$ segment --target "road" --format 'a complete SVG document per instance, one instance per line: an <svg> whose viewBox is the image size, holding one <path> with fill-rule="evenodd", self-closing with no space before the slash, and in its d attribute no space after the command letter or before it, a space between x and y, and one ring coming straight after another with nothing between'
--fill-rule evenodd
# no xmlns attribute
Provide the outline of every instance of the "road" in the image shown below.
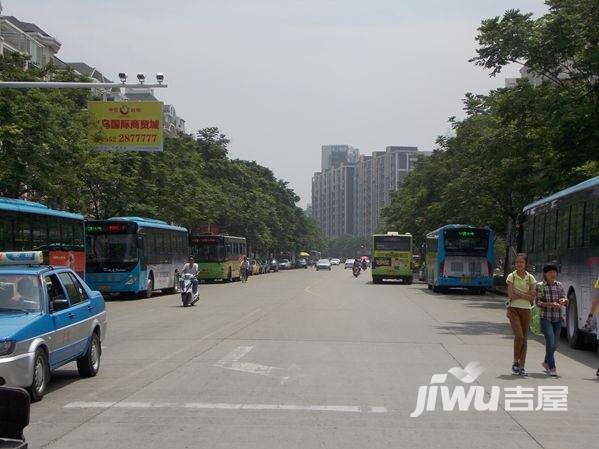
<svg viewBox="0 0 599 449"><path fill-rule="evenodd" d="M558 361L559 379L548 379L540 370L544 348L541 339L535 336L529 344L529 379L510 376L511 341L502 298L494 295L434 294L423 285L372 285L367 273L354 280L349 270L334 266L331 272L299 270L252 277L247 284L201 285L202 301L194 308L182 309L177 295L140 300L108 300L109 334L105 342L101 371L95 379L80 379L73 364L57 372L43 401L32 406L31 423L26 432L31 447L66 448L369 448L552 448L595 447L599 438L599 383L594 376L599 360L595 352L570 350L562 340ZM483 386L488 393L493 386L506 387L568 386L568 411L508 411L502 396L498 411L442 411L440 406L413 419L419 387L428 385L432 375L446 373L452 367L465 367L471 362L479 362L486 370L471 384L460 383L453 375L447 377L447 385Z"/></svg>

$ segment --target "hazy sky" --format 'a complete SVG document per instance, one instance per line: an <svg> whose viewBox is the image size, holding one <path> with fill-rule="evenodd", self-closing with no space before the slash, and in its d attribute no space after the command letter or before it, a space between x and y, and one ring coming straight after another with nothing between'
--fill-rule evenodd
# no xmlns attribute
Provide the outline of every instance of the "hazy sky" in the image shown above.
<svg viewBox="0 0 599 449"><path fill-rule="evenodd" d="M2 0L5 14L34 22L63 43L58 56L65 61L84 61L114 80L120 70L130 74L164 72L169 88L156 93L161 100L172 104L186 121L189 133L206 126L218 126L231 140L231 156L253 160L271 168L277 176L289 182L302 198L301 206L309 202L311 175L320 169L320 148L322 144L348 143L367 153L392 145L416 145L422 150L432 150L437 135L448 133L447 117L461 114L461 99L466 91L483 93L504 83L503 77L514 76L515 68L497 79L466 61L475 54L475 35L481 19L498 15L512 7L542 15L547 7L539 0L143 0Z"/></svg>

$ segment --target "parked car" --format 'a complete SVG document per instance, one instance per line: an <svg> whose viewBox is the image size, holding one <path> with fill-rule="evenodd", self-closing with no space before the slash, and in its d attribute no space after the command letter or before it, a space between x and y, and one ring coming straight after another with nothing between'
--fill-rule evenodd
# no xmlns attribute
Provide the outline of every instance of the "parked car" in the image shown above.
<svg viewBox="0 0 599 449"><path fill-rule="evenodd" d="M297 259L295 265L296 268L302 268L307 269L308 267L308 263L306 259L304 258L299 258L301 259Z"/></svg>
<svg viewBox="0 0 599 449"><path fill-rule="evenodd" d="M271 264L269 263L271 262L259 260L261 272L263 274L269 273L271 269Z"/></svg>
<svg viewBox="0 0 599 449"><path fill-rule="evenodd" d="M287 270L292 268L292 262L287 259L282 259L278 261L278 268L282 270Z"/></svg>
<svg viewBox="0 0 599 449"><path fill-rule="evenodd" d="M351 268L349 269L353 268L353 265L355 261L355 259L346 259L344 264L344 268L346 269Z"/></svg>
<svg viewBox="0 0 599 449"><path fill-rule="evenodd" d="M316 269L317 271L324 270L331 270L331 263L329 259L319 259L316 265Z"/></svg>
<svg viewBox="0 0 599 449"><path fill-rule="evenodd" d="M423 263L420 268L419 271L419 280L422 281L426 281L426 265L427 264Z"/></svg>
<svg viewBox="0 0 599 449"><path fill-rule="evenodd" d="M272 259L270 262L270 271L277 272L279 271L278 261L276 259Z"/></svg>
<svg viewBox="0 0 599 449"><path fill-rule="evenodd" d="M332 265L340 265L341 261L339 258L334 258L330 259L331 266Z"/></svg>
<svg viewBox="0 0 599 449"><path fill-rule="evenodd" d="M250 274L253 275L261 274L261 267L259 261L255 259L251 259L250 262Z"/></svg>
<svg viewBox="0 0 599 449"><path fill-rule="evenodd" d="M0 384L28 389L32 401L40 401L46 392L51 372L75 360L81 377L93 377L99 372L102 352L101 345L106 333L107 321L104 300L100 292L91 290L75 272L68 268L42 265L43 257L41 252L9 252L0 254Z"/></svg>

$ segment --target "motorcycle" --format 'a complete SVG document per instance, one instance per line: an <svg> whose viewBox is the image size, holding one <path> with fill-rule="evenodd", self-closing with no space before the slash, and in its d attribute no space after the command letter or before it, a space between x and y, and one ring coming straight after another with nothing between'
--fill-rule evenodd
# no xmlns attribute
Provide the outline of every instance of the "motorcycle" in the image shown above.
<svg viewBox="0 0 599 449"><path fill-rule="evenodd" d="M356 278L360 275L361 269L361 267L359 266L354 266L352 269L353 274Z"/></svg>
<svg viewBox="0 0 599 449"><path fill-rule="evenodd" d="M193 306L199 299L199 288L196 288L195 294L193 291L193 281L195 277L193 274L188 273L181 275L180 281L180 285L181 299L184 307Z"/></svg>

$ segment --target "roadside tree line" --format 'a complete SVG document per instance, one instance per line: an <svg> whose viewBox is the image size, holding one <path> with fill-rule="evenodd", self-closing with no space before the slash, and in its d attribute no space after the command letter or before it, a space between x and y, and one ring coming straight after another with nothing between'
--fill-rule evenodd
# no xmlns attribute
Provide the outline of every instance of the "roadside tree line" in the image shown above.
<svg viewBox="0 0 599 449"><path fill-rule="evenodd" d="M421 159L383 213L389 228L412 233L421 243L426 233L448 223L465 223L489 225L503 236L514 223L523 206L537 199L599 174L599 4L594 0L548 0L549 13L537 19L518 10L507 10L503 16L484 20L477 32L478 53L471 61L497 75L509 64L523 65L545 81L536 87L523 78L513 88L498 88L485 95L467 93L464 100L465 119L449 118L453 129L452 135L437 138L438 147L430 157Z"/></svg>
<svg viewBox="0 0 599 449"><path fill-rule="evenodd" d="M215 223L229 234L244 236L248 239L248 246L261 252L296 251L320 247L323 239L315 223L297 205L298 197L286 182L276 178L271 170L254 162L229 158L227 137L213 126L199 130L195 136L165 137L164 151L160 153L144 153L96 152L89 134L90 117L87 111L87 101L93 99L90 91L82 89L31 89L27 90L1 89L0 94L0 196L40 201L50 207L80 212L87 217L96 219L130 215L151 217L193 228L201 224ZM72 72L56 71L52 68L23 70L25 60L20 56L8 55L0 59L0 79L30 81L50 76L55 80L84 81Z"/></svg>

